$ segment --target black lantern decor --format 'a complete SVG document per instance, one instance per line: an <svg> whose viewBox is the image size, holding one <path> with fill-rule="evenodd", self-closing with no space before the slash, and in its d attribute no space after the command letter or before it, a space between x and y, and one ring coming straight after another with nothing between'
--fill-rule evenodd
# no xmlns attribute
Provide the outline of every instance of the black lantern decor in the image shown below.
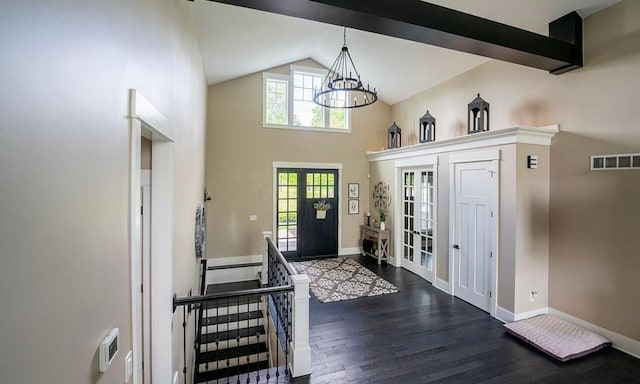
<svg viewBox="0 0 640 384"><path fill-rule="evenodd" d="M436 119L427 111L425 115L422 116L419 120L420 125L419 132L419 139L420 143L436 141L435 140Z"/></svg>
<svg viewBox="0 0 640 384"><path fill-rule="evenodd" d="M489 103L488 103L480 97L480 93L472 102L468 104L468 134L481 132L489 130Z"/></svg>
<svg viewBox="0 0 640 384"><path fill-rule="evenodd" d="M401 147L401 128L398 127L395 122L394 122L392 126L388 128L388 149L398 148Z"/></svg>

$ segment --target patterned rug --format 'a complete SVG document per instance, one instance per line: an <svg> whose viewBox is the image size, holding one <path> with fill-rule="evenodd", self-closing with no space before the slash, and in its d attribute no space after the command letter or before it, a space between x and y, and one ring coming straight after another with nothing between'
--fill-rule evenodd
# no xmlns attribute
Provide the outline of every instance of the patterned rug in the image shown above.
<svg viewBox="0 0 640 384"><path fill-rule="evenodd" d="M310 289L319 301L323 303L354 299L362 297L373 296L399 292L396 287L369 270L351 258L334 258L291 263L295 270L301 273L307 274L310 279Z"/></svg>

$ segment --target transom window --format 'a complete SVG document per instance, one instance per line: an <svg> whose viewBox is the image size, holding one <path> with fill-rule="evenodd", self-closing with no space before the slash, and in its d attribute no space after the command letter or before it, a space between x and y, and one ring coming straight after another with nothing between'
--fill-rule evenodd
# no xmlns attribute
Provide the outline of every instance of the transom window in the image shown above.
<svg viewBox="0 0 640 384"><path fill-rule="evenodd" d="M291 76L267 73L263 74L264 101L263 105L264 113L264 126L272 128L282 128L346 132L350 131L348 110L334 108L330 109L322 107L314 103L313 99L315 90L320 88L326 71L316 68L296 66L291 65Z"/></svg>

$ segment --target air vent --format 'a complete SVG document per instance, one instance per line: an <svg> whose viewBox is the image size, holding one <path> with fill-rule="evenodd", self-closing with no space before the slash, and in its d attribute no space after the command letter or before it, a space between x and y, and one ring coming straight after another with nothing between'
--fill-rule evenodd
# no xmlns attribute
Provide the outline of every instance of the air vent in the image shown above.
<svg viewBox="0 0 640 384"><path fill-rule="evenodd" d="M640 152L635 154L623 154L599 155L591 156L591 170L619 170L640 169Z"/></svg>

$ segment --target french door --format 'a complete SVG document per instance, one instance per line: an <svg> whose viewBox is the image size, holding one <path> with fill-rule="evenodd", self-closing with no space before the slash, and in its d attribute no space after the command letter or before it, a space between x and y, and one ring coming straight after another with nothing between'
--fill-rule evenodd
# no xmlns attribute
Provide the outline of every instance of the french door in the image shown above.
<svg viewBox="0 0 640 384"><path fill-rule="evenodd" d="M277 168L276 208L277 214L277 242L279 250L289 259L309 258L325 256L336 256L338 252L338 169L307 169ZM331 205L324 217L315 210L314 204L322 200Z"/></svg>
<svg viewBox="0 0 640 384"><path fill-rule="evenodd" d="M429 169L420 169L403 171L402 184L402 267L418 275L431 282L434 280L435 258L434 240L435 236L435 195L434 172Z"/></svg>

